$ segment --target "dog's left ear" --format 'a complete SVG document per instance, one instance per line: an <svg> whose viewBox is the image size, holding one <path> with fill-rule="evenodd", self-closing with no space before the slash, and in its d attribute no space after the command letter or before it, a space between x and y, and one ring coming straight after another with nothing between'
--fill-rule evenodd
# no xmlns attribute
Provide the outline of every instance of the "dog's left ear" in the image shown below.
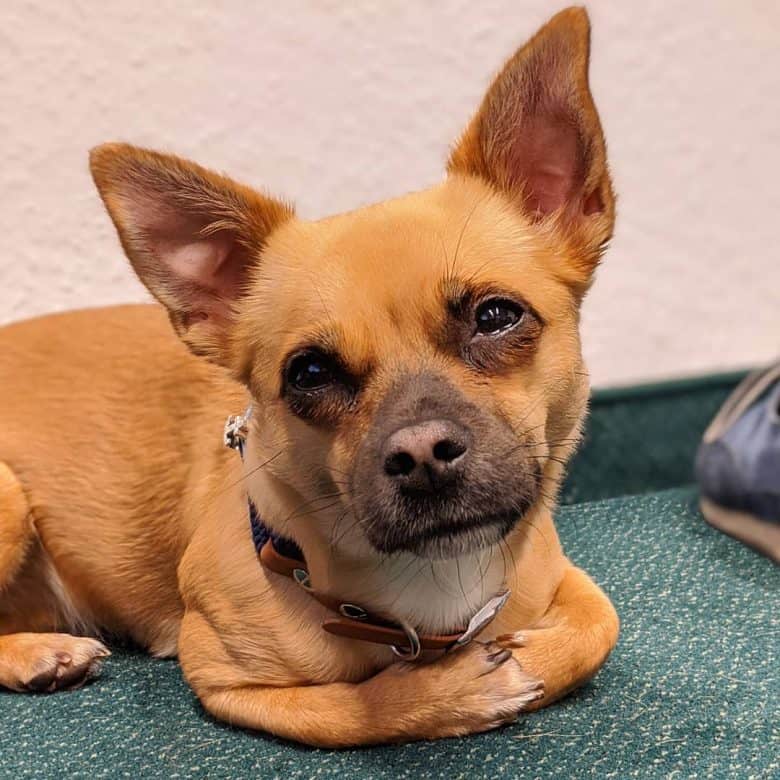
<svg viewBox="0 0 780 780"><path fill-rule="evenodd" d="M125 251L136 273L149 290L166 308L175 330L192 351L224 366L230 363L230 334L236 303L248 291L252 275L268 237L275 228L292 217L293 211L288 206L196 164L177 157L123 144L106 144L90 151L90 167L97 187L116 228Z"/></svg>
<svg viewBox="0 0 780 780"><path fill-rule="evenodd" d="M449 172L479 176L509 195L532 220L547 220L557 229L563 230L572 247L572 259L582 283L586 283L612 233L614 222L614 197L607 168L605 144L599 119L588 85L590 24L584 8L569 8L557 14L524 46L509 60L491 85L479 109L452 154L448 166Z"/></svg>

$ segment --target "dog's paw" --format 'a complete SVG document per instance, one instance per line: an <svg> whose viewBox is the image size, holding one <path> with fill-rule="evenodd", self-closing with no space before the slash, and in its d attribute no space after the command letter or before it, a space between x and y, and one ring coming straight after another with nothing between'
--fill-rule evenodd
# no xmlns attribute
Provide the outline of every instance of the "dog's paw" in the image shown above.
<svg viewBox="0 0 780 780"><path fill-rule="evenodd" d="M98 676L105 658L111 653L99 640L63 634L43 634L25 633L5 636L0 653L0 664L6 686L18 691L47 692L76 689Z"/></svg>
<svg viewBox="0 0 780 780"><path fill-rule="evenodd" d="M434 714L429 719L425 737L430 738L456 736L485 731L513 722L519 714L544 696L544 686L542 681L526 673L510 651L494 642L482 643L476 641L463 648L447 654L432 664L418 667L413 674L418 675L417 689L420 696L427 700L427 704L436 704Z"/></svg>
<svg viewBox="0 0 780 780"><path fill-rule="evenodd" d="M465 671L476 686L479 693L488 699L488 709L498 708L502 721L507 717L513 720L529 705L542 699L544 695L544 682L528 673L519 662L511 650L495 642L482 643L473 641L469 646L446 657L446 663L451 664L457 672Z"/></svg>

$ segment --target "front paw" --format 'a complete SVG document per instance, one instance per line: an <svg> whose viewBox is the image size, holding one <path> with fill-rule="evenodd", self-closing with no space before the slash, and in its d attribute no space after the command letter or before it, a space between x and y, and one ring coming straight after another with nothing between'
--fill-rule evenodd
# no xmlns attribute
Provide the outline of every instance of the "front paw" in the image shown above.
<svg viewBox="0 0 780 780"><path fill-rule="evenodd" d="M494 642L484 643L474 641L464 648L445 655L430 665L396 665L384 673L409 675L412 688L416 693L414 706L425 711L422 738L434 738L457 736L486 731L513 722L519 714L544 697L544 683L523 670L511 651Z"/></svg>
<svg viewBox="0 0 780 780"><path fill-rule="evenodd" d="M0 661L4 666L5 685L13 690L48 693L60 690L73 690L79 688L99 675L103 662L111 653L99 640L62 634L47 634L21 633L6 636Z"/></svg>

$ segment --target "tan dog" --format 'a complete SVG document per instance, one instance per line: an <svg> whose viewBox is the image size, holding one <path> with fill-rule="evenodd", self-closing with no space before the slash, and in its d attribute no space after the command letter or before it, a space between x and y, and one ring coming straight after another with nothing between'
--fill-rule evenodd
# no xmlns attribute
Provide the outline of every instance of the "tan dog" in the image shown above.
<svg viewBox="0 0 780 780"><path fill-rule="evenodd" d="M561 551L550 511L565 464L578 438L589 392L578 337L579 307L614 224L614 204L601 129L587 83L589 25L583 9L562 11L506 64L450 158L447 180L429 190L321 221L301 222L289 207L186 161L124 145L106 145L91 153L92 173L135 271L164 306L180 341L157 306L130 306L48 317L2 329L0 339L0 685L19 691L76 687L95 673L107 651L93 636L125 635L159 656L179 656L184 673L207 710L229 722L316 745L341 746L465 734L490 729L561 697L597 672L617 640L618 620L609 600ZM243 461L221 442L224 419L253 404ZM451 647L483 605L492 613L506 588L510 601L470 644ZM259 563L247 515L249 495L263 524L289 541L266 544Z"/></svg>

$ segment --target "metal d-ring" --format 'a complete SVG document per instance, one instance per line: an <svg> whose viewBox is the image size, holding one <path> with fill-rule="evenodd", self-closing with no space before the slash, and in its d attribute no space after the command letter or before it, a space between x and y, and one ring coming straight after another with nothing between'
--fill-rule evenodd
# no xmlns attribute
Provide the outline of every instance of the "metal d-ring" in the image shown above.
<svg viewBox="0 0 780 780"><path fill-rule="evenodd" d="M401 625L406 635L408 643L408 648L400 648L396 645L391 646L392 652L398 657L406 661L413 661L419 658L421 651L421 645L419 637L416 630L406 622L402 622Z"/></svg>
<svg viewBox="0 0 780 780"><path fill-rule="evenodd" d="M339 612L345 617L355 620L368 620L368 613L360 606L350 603L342 603L339 607Z"/></svg>
<svg viewBox="0 0 780 780"><path fill-rule="evenodd" d="M311 590L312 587L308 572L304 569L300 568L295 568L292 572L292 576L296 583L306 590Z"/></svg>

